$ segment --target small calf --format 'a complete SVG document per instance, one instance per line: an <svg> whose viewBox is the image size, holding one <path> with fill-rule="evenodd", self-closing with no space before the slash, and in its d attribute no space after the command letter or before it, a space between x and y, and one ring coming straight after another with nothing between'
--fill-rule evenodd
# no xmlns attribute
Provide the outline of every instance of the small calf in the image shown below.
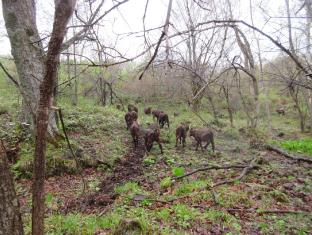
<svg viewBox="0 0 312 235"><path fill-rule="evenodd" d="M144 113L148 115L151 114L151 107L146 108L144 109Z"/></svg>
<svg viewBox="0 0 312 235"><path fill-rule="evenodd" d="M163 150L162 146L160 142L160 131L159 127L153 124L154 125L150 125L148 129L146 130L144 135L145 147L148 153L151 149L153 147L153 143L156 142L158 143L161 153L162 154L163 154Z"/></svg>
<svg viewBox="0 0 312 235"><path fill-rule="evenodd" d="M138 146L139 140L140 127L137 121L135 121L137 120L133 121L130 127L130 131L134 144L135 149Z"/></svg>
<svg viewBox="0 0 312 235"><path fill-rule="evenodd" d="M131 104L129 104L128 107L128 112L135 111L137 114L138 112L138 108L135 106Z"/></svg>
<svg viewBox="0 0 312 235"><path fill-rule="evenodd" d="M176 129L176 143L175 147L177 147L178 143L178 142L183 144L183 147L185 147L185 145L187 133L189 130L189 123L181 123Z"/></svg>
<svg viewBox="0 0 312 235"><path fill-rule="evenodd" d="M196 129L191 128L190 131L190 137L194 137L197 143L196 144L196 152L198 149L199 144L201 148L201 149L205 148L206 149L211 142L213 153L215 149L214 141L214 137L213 133L210 129L206 128ZM202 142L206 142L206 144L203 148L202 143Z"/></svg>
<svg viewBox="0 0 312 235"><path fill-rule="evenodd" d="M127 112L125 115L125 118L127 129L128 130L132 124L134 120L135 121L136 121L138 117L137 113L134 111L129 111L131 112Z"/></svg>
<svg viewBox="0 0 312 235"><path fill-rule="evenodd" d="M158 121L161 129L162 128L163 128L166 123L167 123L168 128L170 127L169 122L169 118L167 114L163 112L161 112L158 117Z"/></svg>

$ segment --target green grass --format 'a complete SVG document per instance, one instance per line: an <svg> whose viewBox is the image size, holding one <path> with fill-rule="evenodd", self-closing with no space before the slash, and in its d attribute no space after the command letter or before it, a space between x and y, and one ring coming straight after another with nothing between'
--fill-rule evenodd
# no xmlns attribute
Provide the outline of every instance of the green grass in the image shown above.
<svg viewBox="0 0 312 235"><path fill-rule="evenodd" d="M305 139L301 140L290 140L284 141L280 143L280 146L287 150L303 154L306 154L312 157L312 139Z"/></svg>
<svg viewBox="0 0 312 235"><path fill-rule="evenodd" d="M90 235L94 234L97 230L108 229L112 229L120 222L121 218L118 214L112 213L105 216L99 217L95 215L70 214L65 216L57 214L51 216L45 220L46 226L46 234L56 235L67 234L77 234Z"/></svg>
<svg viewBox="0 0 312 235"><path fill-rule="evenodd" d="M293 199L283 188L283 184L293 180L296 184L295 191L309 194L311 190L310 172L302 171L304 183L295 182L297 178L296 174L291 175L285 170L301 170L300 166L290 169L281 166L281 161L273 161L266 165L261 165L259 171L253 171L241 181L230 186L224 185L212 191L206 188L216 182L233 178L240 174L241 169L207 171L198 173L175 182L171 177L182 175L207 164L216 165L241 164L247 163L253 157L263 152L249 148L248 134L263 139L268 139L266 114L261 110L259 127L255 133L243 133L238 129L246 127L246 114L241 110L234 113L234 128L230 127L223 100L215 101L219 112L225 115L220 121L224 126L214 126L221 130L216 133L216 144L219 155L214 156L208 152L195 151L189 136L185 148L175 148L175 128L181 122L190 121L192 127L203 127L203 121L191 111L184 102L176 100L166 101L149 104L139 103L139 121L144 127L153 121L152 116L143 114L143 108L149 106L163 110L169 114L170 128L161 129L161 139L163 140L164 154L160 155L157 143L149 155L144 157L144 175L142 175L151 185L127 181L114 187L118 196L111 208L101 217L98 213L89 215L76 212L65 215L58 213L59 203L63 203L57 192L46 193L45 202L49 211L45 220L46 234L93 234L99 232L112 234L123 220L137 220L142 227L143 234L192 234L199 228L215 231L218 227L225 234L243 234L250 226L258 232L264 234L309 234L311 217L295 215L262 215L257 218L249 218L247 225L245 219L227 212L225 208L251 208L270 209L277 205L282 206L301 206L305 203L299 198ZM114 165L114 159L121 158L129 149L131 138L125 128L124 112L116 109L115 105L99 106L97 97L89 98L80 96L78 106L73 107L69 96L58 97L58 106L63 109L64 120L74 149L81 148L85 157L91 160L97 158ZM285 141L280 144L286 150L312 155L312 139L305 139L299 132L295 111L288 111L284 118L272 113L272 126L287 135L298 134L304 140ZM0 110L9 111L13 123L20 111L21 99L14 86L4 79L0 70ZM76 169L74 161L69 156L67 145L63 140L58 147L47 144L47 174L55 169ZM20 160L13 168L15 175L22 177L31 177L33 154L33 140L28 140L21 145ZM205 100L203 108L199 113L206 122L213 125L213 120L210 107ZM87 184L90 191L98 191L104 178L93 177ZM3 114L0 118L0 133L6 136L8 133L1 132L8 122ZM135 97L121 95L125 104L134 102ZM30 232L30 219L25 221L26 235ZM72 189L76 195L80 195L81 189L78 184ZM15 126L9 130L16 136L21 132ZM169 203L160 203L152 199L162 200L179 199ZM18 192L23 193L25 185L18 183ZM274 173L283 173L288 177L285 182L281 175ZM274 95L269 100L279 100L280 96ZM31 209L31 197L27 202L27 207ZM257 178L257 173L267 173ZM174 117L173 112L179 112L178 116ZM262 95L261 102L267 98ZM267 178L267 174L275 177ZM272 182L273 188L268 187ZM238 186L247 184L242 188ZM214 205L214 199L218 204Z"/></svg>

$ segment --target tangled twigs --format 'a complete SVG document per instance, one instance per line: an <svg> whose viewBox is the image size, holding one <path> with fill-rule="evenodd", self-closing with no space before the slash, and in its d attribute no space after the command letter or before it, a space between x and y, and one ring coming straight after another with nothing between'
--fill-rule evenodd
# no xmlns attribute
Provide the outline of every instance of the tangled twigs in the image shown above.
<svg viewBox="0 0 312 235"><path fill-rule="evenodd" d="M197 169L184 175L172 178L174 179L172 180L178 180L194 174L202 171L214 170L223 169L237 169L244 168L247 166L241 165L229 165L225 166L211 166Z"/></svg>
<svg viewBox="0 0 312 235"><path fill-rule="evenodd" d="M250 163L249 165L244 168L242 172L238 177L234 178L235 179L221 181L213 185L212 188L218 187L218 186L226 184L234 183L236 181L240 180L246 175L253 169L258 168L257 159L258 158L254 158Z"/></svg>
<svg viewBox="0 0 312 235"><path fill-rule="evenodd" d="M304 157L300 157L290 154L285 151L281 149L271 145L267 145L266 148L271 151L273 151L284 156L285 157L289 159L297 161L301 161L309 163L312 163L312 159L310 158Z"/></svg>

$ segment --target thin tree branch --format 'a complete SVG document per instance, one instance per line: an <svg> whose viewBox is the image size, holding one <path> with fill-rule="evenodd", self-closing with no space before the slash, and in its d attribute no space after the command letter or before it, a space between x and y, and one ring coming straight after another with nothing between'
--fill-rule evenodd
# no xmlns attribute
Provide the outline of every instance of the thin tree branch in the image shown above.
<svg viewBox="0 0 312 235"><path fill-rule="evenodd" d="M0 66L3 70L4 72L8 77L15 85L18 89L20 86L18 82L7 70L1 62L0 61Z"/></svg>

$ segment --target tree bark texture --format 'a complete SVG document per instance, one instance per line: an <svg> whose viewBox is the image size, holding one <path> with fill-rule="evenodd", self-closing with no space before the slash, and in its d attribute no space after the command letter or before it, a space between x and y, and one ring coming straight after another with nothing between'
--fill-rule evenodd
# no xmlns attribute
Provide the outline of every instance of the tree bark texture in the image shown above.
<svg viewBox="0 0 312 235"><path fill-rule="evenodd" d="M45 62L45 74L42 82L40 85L40 96L36 119L36 135L35 150L34 171L32 207L32 235L44 235L44 190L45 168L45 155L47 135L49 115L49 109L53 103L53 93L56 81L62 42L66 33L66 26L70 17L72 15L76 0L56 0L55 14L53 28L51 38L49 42L47 55Z"/></svg>
<svg viewBox="0 0 312 235"><path fill-rule="evenodd" d="M10 171L6 154L1 143L0 144L0 235L20 235L24 234L23 229L22 219L21 218L19 202L15 191L12 174Z"/></svg>
<svg viewBox="0 0 312 235"><path fill-rule="evenodd" d="M4 16L5 24L11 45L11 52L15 62L19 78L20 88L23 99L23 114L26 121L31 123L33 127L35 126L36 114L38 108L39 94L39 87L44 77L45 61L45 55L36 24L36 11L35 0L25 0L21 1L7 0L2 0L3 16ZM49 133L53 136L57 133L57 129L54 112L51 112L49 119Z"/></svg>

